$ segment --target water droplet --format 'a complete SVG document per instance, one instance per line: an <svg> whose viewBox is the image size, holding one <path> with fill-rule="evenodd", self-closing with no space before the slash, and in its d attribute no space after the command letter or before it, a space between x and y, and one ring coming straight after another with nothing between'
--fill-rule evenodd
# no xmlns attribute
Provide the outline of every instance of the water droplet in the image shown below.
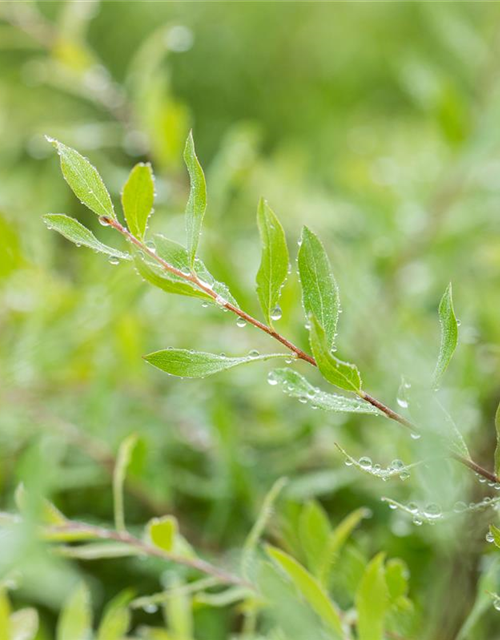
<svg viewBox="0 0 500 640"><path fill-rule="evenodd" d="M359 465L364 468L366 469L371 468L372 464L372 460L368 457L364 456L359 459Z"/></svg>
<svg viewBox="0 0 500 640"><path fill-rule="evenodd" d="M247 323L245 319L240 317L239 316L236 323L238 327L242 328L246 327Z"/></svg>
<svg viewBox="0 0 500 640"><path fill-rule="evenodd" d="M215 299L215 303L220 306L223 307L227 304L227 300L225 300L222 296L218 295L217 295Z"/></svg>
<svg viewBox="0 0 500 640"><path fill-rule="evenodd" d="M409 404L407 400L403 398L399 397L397 397L397 404L402 408L408 408Z"/></svg>
<svg viewBox="0 0 500 640"><path fill-rule="evenodd" d="M393 503L389 503L389 508L393 510L396 510L397 509L397 505Z"/></svg>
<svg viewBox="0 0 500 640"><path fill-rule="evenodd" d="M109 260L108 260L111 265L118 265L120 261L118 257L113 255L109 257Z"/></svg>
<svg viewBox="0 0 500 640"><path fill-rule="evenodd" d="M418 506L416 503L412 502L407 505L408 510L413 513L417 513L418 511Z"/></svg>
<svg viewBox="0 0 500 640"><path fill-rule="evenodd" d="M300 403L305 404L307 403L307 398L304 396L300 396L298 399Z"/></svg>
<svg viewBox="0 0 500 640"><path fill-rule="evenodd" d="M500 597L495 597L493 601L493 605L496 610L499 611L500 611Z"/></svg>
<svg viewBox="0 0 500 640"><path fill-rule="evenodd" d="M99 216L99 221L102 226L109 226L110 224L110 220L108 217L104 216Z"/></svg>
<svg viewBox="0 0 500 640"><path fill-rule="evenodd" d="M486 541L489 543L493 543L494 541L494 537L492 533L490 532L488 532L485 537Z"/></svg>
<svg viewBox="0 0 500 640"><path fill-rule="evenodd" d="M208 301L203 301L201 306L204 308L207 308L209 305Z"/></svg>
<svg viewBox="0 0 500 640"><path fill-rule="evenodd" d="M158 606L154 604L146 604L145 606L144 604L143 610L147 613L152 614L157 612L158 610Z"/></svg>
<svg viewBox="0 0 500 640"><path fill-rule="evenodd" d="M278 383L278 379L277 381L276 375L272 370L268 375L267 380L269 385L274 386L276 386Z"/></svg>
<svg viewBox="0 0 500 640"><path fill-rule="evenodd" d="M353 465L353 461L349 459L346 459L345 461L345 465L347 466L351 466Z"/></svg>
<svg viewBox="0 0 500 640"><path fill-rule="evenodd" d="M271 314L271 320L275 321L279 321L281 319L282 315L282 310L280 306L278 304L273 310Z"/></svg>
<svg viewBox="0 0 500 640"><path fill-rule="evenodd" d="M440 518L442 514L442 511L439 505L435 503L429 503L424 509L424 515L429 518L434 519Z"/></svg>
<svg viewBox="0 0 500 640"><path fill-rule="evenodd" d="M390 469L393 470L398 470L404 468L404 463L399 459L395 459L391 462L390 467Z"/></svg>
<svg viewBox="0 0 500 640"><path fill-rule="evenodd" d="M413 440L417 440L421 438L421 434L416 432L411 432L411 437Z"/></svg>
<svg viewBox="0 0 500 640"><path fill-rule="evenodd" d="M77 248L80 248L81 247L81 243L77 243L79 242L75 243Z"/></svg>
<svg viewBox="0 0 500 640"><path fill-rule="evenodd" d="M254 357L260 356L259 355L259 351L255 349L253 349L249 352L249 356Z"/></svg>
<svg viewBox="0 0 500 640"><path fill-rule="evenodd" d="M460 326L461 324L461 320L459 319L456 320L457 326Z"/></svg>
<svg viewBox="0 0 500 640"><path fill-rule="evenodd" d="M404 481L410 478L410 473L406 471L404 471L399 474L399 478Z"/></svg>
<svg viewBox="0 0 500 640"><path fill-rule="evenodd" d="M423 520L418 516L417 515L413 517L413 524L417 525L415 526L420 526L423 524Z"/></svg>
<svg viewBox="0 0 500 640"><path fill-rule="evenodd" d="M459 501L457 502L456 502L453 508L453 510L455 513L459 513L464 512L467 508L467 506L465 502Z"/></svg>
<svg viewBox="0 0 500 640"><path fill-rule="evenodd" d="M156 253L156 248L153 242L151 241L147 241L145 244L145 245L152 253Z"/></svg>

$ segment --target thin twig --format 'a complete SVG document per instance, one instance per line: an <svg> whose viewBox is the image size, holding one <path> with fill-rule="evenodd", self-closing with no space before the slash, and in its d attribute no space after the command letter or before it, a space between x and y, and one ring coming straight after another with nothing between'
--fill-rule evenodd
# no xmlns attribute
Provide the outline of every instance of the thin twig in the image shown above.
<svg viewBox="0 0 500 640"><path fill-rule="evenodd" d="M248 323L263 331L278 341L294 353L297 358L305 361L312 365L317 366L315 359L273 329L221 297L209 286L198 278L195 272L186 273L170 264L139 240L117 220L102 215L100 219L103 224L110 226L116 230L139 249L159 264L167 271L193 284L212 298L218 305L231 311L243 319ZM415 434L419 434L420 430L416 425L380 401L364 391L360 390L358 394L360 398L374 406L388 418L408 428ZM491 482L500 483L500 478L482 467L473 460L450 452L451 457Z"/></svg>
<svg viewBox="0 0 500 640"><path fill-rule="evenodd" d="M111 540L131 546L143 554L152 557L179 564L217 578L221 583L242 586L253 590L253 586L244 579L223 570L200 558L182 556L165 551L142 540L125 531L121 532L79 522L69 521L64 524L43 528L47 534L86 534L100 540Z"/></svg>

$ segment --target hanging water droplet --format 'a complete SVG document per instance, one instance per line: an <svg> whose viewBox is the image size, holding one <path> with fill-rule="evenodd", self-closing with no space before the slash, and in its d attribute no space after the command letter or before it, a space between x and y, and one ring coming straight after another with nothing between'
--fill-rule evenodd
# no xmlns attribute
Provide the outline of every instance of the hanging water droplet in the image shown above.
<svg viewBox="0 0 500 640"><path fill-rule="evenodd" d="M346 459L345 461L345 465L347 466L351 466L353 465L353 461L349 459Z"/></svg>
<svg viewBox="0 0 500 640"><path fill-rule="evenodd" d="M411 437L413 440L417 440L421 438L421 434L416 432L411 432Z"/></svg>
<svg viewBox="0 0 500 640"><path fill-rule="evenodd" d="M494 537L492 533L490 532L488 532L485 537L486 541L489 543L493 543L494 541Z"/></svg>
<svg viewBox="0 0 500 640"><path fill-rule="evenodd" d="M414 516L413 519L413 524L417 525L415 526L420 526L423 524L423 520L418 516Z"/></svg>
<svg viewBox="0 0 500 640"><path fill-rule="evenodd" d="M152 253L156 253L156 248L153 242L151 241L147 241L145 244L145 245Z"/></svg>
<svg viewBox="0 0 500 640"><path fill-rule="evenodd" d="M397 397L397 404L402 408L408 408L408 402L406 399L399 397Z"/></svg>
<svg viewBox="0 0 500 640"><path fill-rule="evenodd" d="M467 506L465 502L459 501L457 502L456 502L453 508L453 511L457 513L459 513L464 512L467 508Z"/></svg>
<svg viewBox="0 0 500 640"><path fill-rule="evenodd" d="M118 257L113 255L114 256L110 256L108 260L111 265L118 265L120 261Z"/></svg>
<svg viewBox="0 0 500 640"><path fill-rule="evenodd" d="M247 323L245 319L240 317L239 316L236 322L236 323L238 327L242 328L246 327Z"/></svg>
<svg viewBox="0 0 500 640"><path fill-rule="evenodd" d="M76 247L79 248L81 247L81 243L77 243L79 242L75 243Z"/></svg>
<svg viewBox="0 0 500 640"><path fill-rule="evenodd" d="M373 465L373 470L377 475L381 470L381 466L380 464L377 464Z"/></svg>
<svg viewBox="0 0 500 640"><path fill-rule="evenodd" d="M493 601L493 605L496 610L499 611L500 611L500 597L495 597Z"/></svg>
<svg viewBox="0 0 500 640"><path fill-rule="evenodd" d="M299 396L299 398L298 399L300 403L305 404L307 403L307 398L304 396Z"/></svg>
<svg viewBox="0 0 500 640"><path fill-rule="evenodd" d="M267 379L269 385L274 386L275 386L279 383L278 382L276 375L274 371L270 371L272 372L269 372Z"/></svg>
<svg viewBox="0 0 500 640"><path fill-rule="evenodd" d="M412 502L410 502L407 506L408 510L413 513L417 513L418 511L418 506L416 503Z"/></svg>
<svg viewBox="0 0 500 640"><path fill-rule="evenodd" d="M208 301L203 301L201 306L204 308L207 308L209 305Z"/></svg>
<svg viewBox="0 0 500 640"><path fill-rule="evenodd" d="M410 473L406 471L404 471L399 474L399 478L403 481L408 480L406 479L410 478Z"/></svg>
<svg viewBox="0 0 500 640"><path fill-rule="evenodd" d="M152 614L157 612L158 610L158 606L154 604L146 604L145 606L144 604L143 610L147 613Z"/></svg>
<svg viewBox="0 0 500 640"><path fill-rule="evenodd" d="M309 331L311 328L311 323L308 321L306 321L305 326L304 324L305 329Z"/></svg>
<svg viewBox="0 0 500 640"><path fill-rule="evenodd" d="M364 456L359 459L359 465L364 468L366 469L371 468L372 464L372 460L368 457Z"/></svg>
<svg viewBox="0 0 500 640"><path fill-rule="evenodd" d="M278 304L273 310L271 313L271 320L275 321L279 321L281 319L282 315L282 310L280 306Z"/></svg>
<svg viewBox="0 0 500 640"><path fill-rule="evenodd" d="M248 356L255 357L259 356L259 351L255 349L251 349Z"/></svg>
<svg viewBox="0 0 500 640"><path fill-rule="evenodd" d="M396 510L397 509L397 505L393 503L389 503L389 508L393 510Z"/></svg>
<svg viewBox="0 0 500 640"><path fill-rule="evenodd" d="M456 320L457 326L460 326L461 324L461 320L459 319Z"/></svg>

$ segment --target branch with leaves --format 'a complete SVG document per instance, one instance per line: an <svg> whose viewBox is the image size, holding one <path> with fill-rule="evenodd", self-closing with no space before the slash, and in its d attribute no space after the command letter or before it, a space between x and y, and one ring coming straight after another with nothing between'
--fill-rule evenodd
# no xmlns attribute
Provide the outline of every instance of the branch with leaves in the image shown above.
<svg viewBox="0 0 500 640"><path fill-rule="evenodd" d="M317 397L319 406L326 410L380 415L404 425L416 439L426 432L426 425L417 425L364 390L358 366L336 357L336 342L340 305L339 292L324 245L308 227L303 228L297 259L302 292L302 301L309 328L309 339L312 355L297 346L277 331L273 323L282 316L278 300L287 277L289 261L285 232L276 215L264 199L259 202L257 220L262 243L261 263L256 277L257 293L265 319L264 323L241 309L225 284L217 281L197 256L197 252L207 203L207 191L203 171L196 155L192 133L186 143L184 157L191 183L186 212L187 248L159 234L146 241L148 220L153 210L154 194L154 178L150 165L140 163L134 167L123 189L122 204L126 226L119 221L110 196L97 170L78 152L55 140L49 139L58 151L64 178L81 202L98 215L101 223L119 232L128 242L131 252L124 252L104 244L78 221L62 214L49 214L43 217L47 225L78 245L82 245L107 255L112 262L131 261L143 279L166 292L198 298L214 303L238 316L241 322L250 324L271 336L288 350L293 357L317 367L325 380L349 395L318 391L290 367L275 371L270 381L286 380L288 392L314 404ZM290 353L250 354L245 356L232 357L187 349L168 348L144 356L146 361L170 375L194 378L204 377L243 364L277 358L289 359ZM441 344L432 383L434 389L438 389L458 343L458 324L453 306L451 283L443 295L439 308L439 318L441 325ZM487 470L472 459L462 438L455 427L453 441L445 446L448 455L495 485L500 484L498 454L494 472ZM300 396L304 388L308 389L306 395Z"/></svg>

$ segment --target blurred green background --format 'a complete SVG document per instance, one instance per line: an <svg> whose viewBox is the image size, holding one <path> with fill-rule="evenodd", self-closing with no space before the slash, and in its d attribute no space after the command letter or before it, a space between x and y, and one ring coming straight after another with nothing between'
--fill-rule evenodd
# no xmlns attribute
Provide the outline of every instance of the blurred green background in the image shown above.
<svg viewBox="0 0 500 640"><path fill-rule="evenodd" d="M396 425L372 417L316 413L267 384L267 363L196 381L174 380L147 366L140 356L168 345L235 354L274 349L272 341L251 327L239 328L233 317L193 300L168 296L144 284L129 265L114 266L88 250L76 248L46 229L40 217L49 211L76 216L108 244L113 236L75 198L61 177L57 156L43 138L46 133L81 151L98 167L115 201L133 163L150 159L156 174L157 200L150 228L183 242L185 205L189 186L182 160L183 143L192 126L210 197L200 253L214 275L228 284L242 307L259 316L254 284L260 253L255 217L258 198L265 195L284 225L293 253L303 223L319 233L330 255L343 300L338 352L359 366L367 389L395 408L402 374L416 385L428 381L439 348L438 301L451 279L460 323L460 344L441 396L479 462L491 469L495 438L493 418L500 395L500 10L498 3L192 3L188 2L0 2L0 509L14 510L13 491L21 481L33 492L48 497L69 517L95 522L112 521L111 465L121 440L136 431L141 445L133 460L126 499L127 522L139 526L154 514L176 513L183 533L197 546L229 563L255 519L264 495L278 476L288 476L287 505L319 498L334 524L355 508L368 505L373 515L354 535L349 554L366 559L381 550L405 559L411 571L412 595L423 613L418 638L455 639L477 596L479 579L495 555L483 538L496 513L477 513L456 524L418 527L379 501L383 495L404 501L437 502L448 511L456 500L478 500L488 489L451 461L414 475L404 483L379 483L345 467L335 441L356 457L367 455L383 465L398 457L410 463L430 454ZM11 595L14 604L36 606L42 615L41 639L49 638L62 601L79 574L91 585L97 610L120 590L132 585L139 595L159 590L158 570L129 559L67 564L48 555L28 537L0 546L0 572L20 571L24 577ZM280 331L304 347L308 344L295 268L283 292ZM202 610L196 612L195 638L213 640L227 638L239 628L230 610ZM499 614L490 606L474 628L474 639L498 638ZM321 385L319 374L299 364L296 368ZM139 611L136 624L152 619Z"/></svg>

